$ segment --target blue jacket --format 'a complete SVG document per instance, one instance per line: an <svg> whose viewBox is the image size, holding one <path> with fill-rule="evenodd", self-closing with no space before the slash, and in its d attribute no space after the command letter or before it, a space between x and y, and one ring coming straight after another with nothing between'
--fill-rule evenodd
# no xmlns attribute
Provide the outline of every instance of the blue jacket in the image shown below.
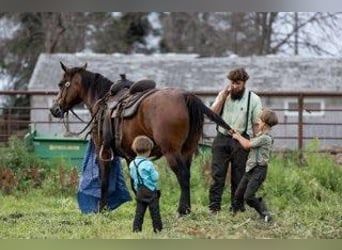
<svg viewBox="0 0 342 250"><path fill-rule="evenodd" d="M77 194L77 198L80 210L84 213L95 213L99 212L99 206L101 195L101 182L99 172L99 168L97 156L96 156L94 143L90 140L87 146L84 159L82 165L82 173ZM122 204L126 202L132 200L129 193L125 182L121 164L121 161L119 157L115 157L109 172L109 181L106 200L107 202L107 209L114 210Z"/></svg>

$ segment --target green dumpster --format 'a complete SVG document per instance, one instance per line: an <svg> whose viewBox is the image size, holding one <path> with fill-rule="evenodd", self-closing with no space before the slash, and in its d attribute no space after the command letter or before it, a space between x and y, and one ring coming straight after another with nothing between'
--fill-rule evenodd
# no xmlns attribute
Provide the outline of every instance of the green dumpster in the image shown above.
<svg viewBox="0 0 342 250"><path fill-rule="evenodd" d="M41 158L46 160L63 159L66 165L71 166L80 167L82 163L88 141L84 139L68 137L57 136L53 136L37 135L37 131L34 131L25 136L25 140L26 142L34 153Z"/></svg>
<svg viewBox="0 0 342 250"><path fill-rule="evenodd" d="M210 145L206 143L199 143L199 152L202 153L211 153L211 147L212 149L211 145Z"/></svg>

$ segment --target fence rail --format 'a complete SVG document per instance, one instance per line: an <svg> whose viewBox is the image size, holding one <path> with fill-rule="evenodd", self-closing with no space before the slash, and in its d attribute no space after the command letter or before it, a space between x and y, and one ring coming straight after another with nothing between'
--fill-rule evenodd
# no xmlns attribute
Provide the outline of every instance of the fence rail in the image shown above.
<svg viewBox="0 0 342 250"><path fill-rule="evenodd" d="M285 140L296 139L297 141L297 149L303 150L304 140L314 139L314 136L304 136L304 130L305 126L324 126L328 129L334 128L334 126L342 126L342 122L335 121L313 122L308 122L304 121L304 113L308 111L304 109L304 99L313 97L318 98L335 98L341 102L342 92L278 92L265 91L261 92L255 92L262 98L288 98L290 97L296 99L298 105L297 109L274 108L275 111L295 111L299 113L296 121L292 121L280 122L279 125L286 126L297 126L297 135L277 135L276 138ZM0 104L0 142L6 142L11 135L23 136L28 130L30 122L30 111L35 109L38 110L46 110L48 113L48 107L13 107ZM23 95L28 97L35 96L55 96L58 92L54 90L38 91L0 91L0 100L3 100L3 96L17 96ZM216 91L194 91L195 94L202 98L214 98L219 93ZM335 108L324 108L324 112L328 112L335 113L342 112L342 105L338 104ZM340 145L342 145L342 138L340 134L335 136L327 136L321 137L321 139L330 140L338 140ZM62 121L48 121L42 120L34 122L43 124L50 123L62 123ZM310 109L309 112L318 111L323 111L320 109ZM80 122L74 122L70 121L70 123L82 123ZM211 138L205 138L210 141ZM211 124L207 122L206 124Z"/></svg>

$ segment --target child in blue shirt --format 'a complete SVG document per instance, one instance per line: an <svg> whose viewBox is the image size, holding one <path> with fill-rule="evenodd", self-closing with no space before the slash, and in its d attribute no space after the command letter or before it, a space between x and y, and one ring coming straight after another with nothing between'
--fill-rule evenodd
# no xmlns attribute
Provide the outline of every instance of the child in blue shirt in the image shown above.
<svg viewBox="0 0 342 250"><path fill-rule="evenodd" d="M154 232L158 232L162 230L162 223L160 213L159 204L160 192L158 187L158 183L159 175L152 161L148 159L153 148L154 144L152 140L146 136L137 136L134 140L132 144L132 149L137 155L135 159L130 163L129 167L130 175L133 181L133 187L137 194L138 188L138 183L142 183L150 190L152 194L152 198L148 201L139 199L137 196L137 204L135 216L133 224L133 231L138 232L142 231L142 226L145 212L148 206L152 220L153 228Z"/></svg>

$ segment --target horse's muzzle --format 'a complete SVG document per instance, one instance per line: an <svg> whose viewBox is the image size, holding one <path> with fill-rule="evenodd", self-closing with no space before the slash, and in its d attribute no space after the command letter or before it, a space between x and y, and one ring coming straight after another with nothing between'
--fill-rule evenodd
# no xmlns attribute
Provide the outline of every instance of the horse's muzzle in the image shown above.
<svg viewBox="0 0 342 250"><path fill-rule="evenodd" d="M54 117L59 118L63 118L64 114L64 112L58 103L54 103L50 109L50 112Z"/></svg>

